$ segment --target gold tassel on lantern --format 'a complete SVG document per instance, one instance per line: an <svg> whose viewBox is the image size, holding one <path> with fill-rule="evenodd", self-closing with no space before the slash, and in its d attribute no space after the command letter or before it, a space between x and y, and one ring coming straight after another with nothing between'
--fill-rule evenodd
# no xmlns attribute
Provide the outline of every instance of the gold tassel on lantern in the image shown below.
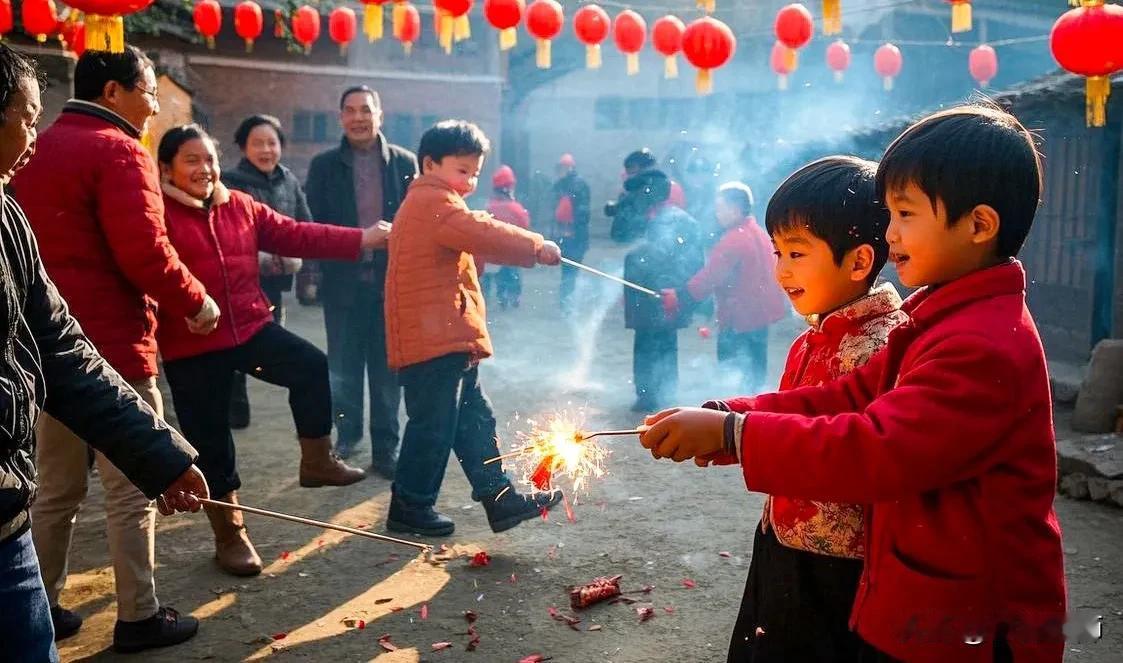
<svg viewBox="0 0 1123 663"><path fill-rule="evenodd" d="M715 10L716 6L716 0L696 0L696 6L701 9L708 14L712 14Z"/></svg>
<svg viewBox="0 0 1123 663"><path fill-rule="evenodd" d="M972 5L968 2L956 2L952 7L951 31L954 33L968 32L972 29Z"/></svg>
<svg viewBox="0 0 1123 663"><path fill-rule="evenodd" d="M455 27L455 20L452 15L438 9L435 21L438 21L438 40L439 44L446 54L451 54Z"/></svg>
<svg viewBox="0 0 1123 663"><path fill-rule="evenodd" d="M788 83L789 79L787 74L779 74L777 82L777 90L784 91L788 90L789 85Z"/></svg>
<svg viewBox="0 0 1123 663"><path fill-rule="evenodd" d="M107 51L113 53L124 53L124 36L123 19L119 16L106 16L87 14L85 18L86 42L87 50L94 51Z"/></svg>
<svg viewBox="0 0 1123 663"><path fill-rule="evenodd" d="M400 2L395 2L392 9L392 35L396 38L400 38L401 30L405 20L405 14L406 10L404 5Z"/></svg>
<svg viewBox="0 0 1123 663"><path fill-rule="evenodd" d="M627 75L632 76L638 74L639 70L639 57L638 53L632 52L626 53L626 67Z"/></svg>
<svg viewBox="0 0 1123 663"><path fill-rule="evenodd" d="M1106 123L1106 105L1110 92L1110 79L1106 76L1095 76L1086 78L1086 119L1088 127L1103 127Z"/></svg>
<svg viewBox="0 0 1123 663"><path fill-rule="evenodd" d="M664 68L664 79L674 79L678 77L678 72L677 59L674 55L665 57Z"/></svg>
<svg viewBox="0 0 1123 663"><path fill-rule="evenodd" d="M369 42L373 42L382 39L384 35L383 24L384 15L382 6L369 4L365 6L363 28Z"/></svg>
<svg viewBox="0 0 1123 663"><path fill-rule="evenodd" d="M538 39L536 49L536 66L540 69L550 69L552 58L551 55L551 44L550 40Z"/></svg>
<svg viewBox="0 0 1123 663"><path fill-rule="evenodd" d="M601 48L599 44L594 44L586 46L586 69L599 69L602 65Z"/></svg>
<svg viewBox="0 0 1123 663"><path fill-rule="evenodd" d="M467 14L464 14L454 19L453 37L455 42L459 42L470 38L471 34L470 21Z"/></svg>
<svg viewBox="0 0 1123 663"><path fill-rule="evenodd" d="M883 80L883 87L885 91L892 91L894 87L894 81L893 77L886 76Z"/></svg>
<svg viewBox="0 0 1123 663"><path fill-rule="evenodd" d="M517 45L517 30L514 28L508 28L500 31L499 38L499 43L501 50L505 51L511 49Z"/></svg>
<svg viewBox="0 0 1123 663"><path fill-rule="evenodd" d="M699 69L696 76L696 92L700 95L708 95L712 93L713 89L713 83L712 70L708 69Z"/></svg>
<svg viewBox="0 0 1123 663"><path fill-rule="evenodd" d="M794 71L798 66L798 53L795 49L785 48L784 55L784 60L785 68L790 71Z"/></svg>
<svg viewBox="0 0 1123 663"><path fill-rule="evenodd" d="M842 33L841 0L823 0L822 7L823 16L822 21L822 30L824 35L834 35Z"/></svg>

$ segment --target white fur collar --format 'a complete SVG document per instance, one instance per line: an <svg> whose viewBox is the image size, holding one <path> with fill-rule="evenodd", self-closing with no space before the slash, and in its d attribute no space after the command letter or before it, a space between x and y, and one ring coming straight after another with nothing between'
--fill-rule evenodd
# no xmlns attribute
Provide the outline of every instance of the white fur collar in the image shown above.
<svg viewBox="0 0 1123 663"><path fill-rule="evenodd" d="M171 198L189 207L200 209L204 209L210 206L215 206L224 204L230 200L230 191L219 181L215 181L214 192L209 200L201 200L183 190L176 187L170 182L166 180L162 182L162 189L165 194Z"/></svg>

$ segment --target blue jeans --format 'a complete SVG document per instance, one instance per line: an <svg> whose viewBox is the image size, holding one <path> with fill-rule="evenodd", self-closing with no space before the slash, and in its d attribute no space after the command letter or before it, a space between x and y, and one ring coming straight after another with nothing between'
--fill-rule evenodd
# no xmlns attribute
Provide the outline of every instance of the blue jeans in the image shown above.
<svg viewBox="0 0 1123 663"><path fill-rule="evenodd" d="M4 650L0 654L5 660L58 663L59 659L54 642L54 634L48 598L43 584L30 530L0 544L0 626L0 644Z"/></svg>
<svg viewBox="0 0 1123 663"><path fill-rule="evenodd" d="M422 507L435 505L441 488L450 451L454 451L472 488L472 498L478 501L495 494L511 484L500 463L484 464L486 460L499 455L496 436L496 422L491 405L480 384L478 368L465 353L454 353L400 369L399 378L403 387L408 420L405 427L393 491L394 498L407 506Z"/></svg>

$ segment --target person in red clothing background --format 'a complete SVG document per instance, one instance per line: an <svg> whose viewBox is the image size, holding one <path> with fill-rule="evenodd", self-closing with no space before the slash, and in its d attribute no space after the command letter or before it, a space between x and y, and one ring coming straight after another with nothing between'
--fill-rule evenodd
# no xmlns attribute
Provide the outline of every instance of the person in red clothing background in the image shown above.
<svg viewBox="0 0 1123 663"><path fill-rule="evenodd" d="M677 318L681 304L689 303L690 307L712 296L716 299L716 315L718 324L717 357L723 371L739 374L743 393L756 393L762 389L767 374L768 326L785 317L788 308L783 295L772 274L776 261L772 243L753 215L753 195L749 186L741 182L730 182L720 186L715 203L715 215L722 233L702 269L683 287L676 290L664 290L662 300L668 319Z"/></svg>
<svg viewBox="0 0 1123 663"><path fill-rule="evenodd" d="M74 69L74 95L55 122L38 136L34 156L12 181L17 197L33 227L46 269L94 346L161 417L164 408L157 385L156 305L167 317L192 320L199 333L207 333L218 322L219 310L202 283L182 263L167 238L157 167L139 140L149 119L159 111L153 63L133 46L120 53L86 51ZM116 649L132 651L178 643L195 634L198 620L158 604L153 573L155 512L151 502L102 454L93 451L57 420L45 415L38 424L37 463L42 479L33 512L33 533L58 639L75 634L82 624L81 617L57 604L67 578L67 561L75 520L87 490L89 467L95 462L105 491L107 536L116 584L118 622L113 636Z"/></svg>
<svg viewBox="0 0 1123 663"><path fill-rule="evenodd" d="M670 409L648 418L653 427L640 438L653 455L698 463L740 463L748 489L797 498L867 504L866 559L849 623L863 641L862 661L1060 662L1063 658L1066 593L1061 532L1054 508L1057 461L1047 367L1040 337L1025 302L1026 274L1016 257L1030 230L1042 190L1041 162L1032 136L1014 116L990 105L969 105L941 111L914 124L889 146L878 169L878 190L891 212L886 238L902 284L919 288L902 306L911 319L890 332L886 348L864 366L828 385L728 401L729 413L703 408Z"/></svg>
<svg viewBox="0 0 1123 663"><path fill-rule="evenodd" d="M199 336L194 324L161 311L158 339L181 430L199 452L198 464L217 499L235 503L240 485L228 412L234 370L289 389L289 401L301 447L300 486L348 485L364 478L364 471L347 466L331 451L332 410L327 361L322 351L276 323L259 279L259 250L286 257L345 260L358 260L361 250L384 247L390 224L377 222L364 229L300 222L284 216L242 192L229 190L220 183L217 151L210 136L195 124L169 129L158 148L168 234L184 262L215 296L223 315L211 334ZM234 575L255 575L261 571L261 561L247 535L240 511L205 507L215 536L217 562L223 570Z"/></svg>
<svg viewBox="0 0 1123 663"><path fill-rule="evenodd" d="M530 217L526 209L515 197L514 191L517 181L513 170L508 166L502 165L493 176L493 192L487 207L488 213L497 219L526 230L530 229ZM495 277L496 294L501 310L509 307L518 308L522 291L520 273L520 268L507 265L500 267ZM484 274L480 271L481 261L477 258L477 274Z"/></svg>

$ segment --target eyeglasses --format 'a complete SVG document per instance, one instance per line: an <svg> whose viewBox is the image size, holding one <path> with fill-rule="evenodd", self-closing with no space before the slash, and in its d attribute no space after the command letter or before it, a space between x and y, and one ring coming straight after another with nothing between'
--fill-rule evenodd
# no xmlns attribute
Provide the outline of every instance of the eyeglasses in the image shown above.
<svg viewBox="0 0 1123 663"><path fill-rule="evenodd" d="M151 90L138 83L133 86L144 94L150 97L152 100L157 101L158 99L158 90Z"/></svg>

